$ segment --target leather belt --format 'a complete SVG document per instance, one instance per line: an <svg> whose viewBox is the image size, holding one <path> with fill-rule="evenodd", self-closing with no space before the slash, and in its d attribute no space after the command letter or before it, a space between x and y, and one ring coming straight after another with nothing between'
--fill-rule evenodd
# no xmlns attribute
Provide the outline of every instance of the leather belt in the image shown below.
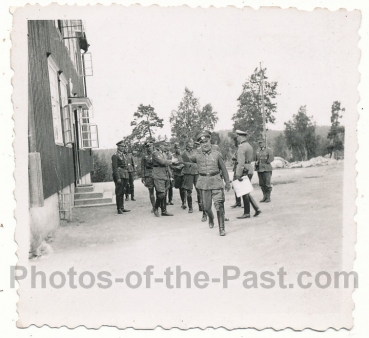
<svg viewBox="0 0 369 338"><path fill-rule="evenodd" d="M218 174L220 174L220 172L215 172L211 173L205 173L207 174L203 173L198 174L201 176L210 176L208 177L213 176L214 176Z"/></svg>

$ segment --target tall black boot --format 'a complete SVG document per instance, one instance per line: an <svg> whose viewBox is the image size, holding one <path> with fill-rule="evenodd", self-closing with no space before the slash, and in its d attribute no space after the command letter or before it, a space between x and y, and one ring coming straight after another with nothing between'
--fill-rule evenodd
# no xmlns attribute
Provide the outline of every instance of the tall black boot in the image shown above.
<svg viewBox="0 0 369 338"><path fill-rule="evenodd" d="M238 198L235 192L235 200L236 200L235 204L230 207L232 208L241 207L241 199L239 196Z"/></svg>
<svg viewBox="0 0 369 338"><path fill-rule="evenodd" d="M160 200L157 196L155 203L154 213L156 217L160 217L158 209L160 207L161 203L161 198Z"/></svg>
<svg viewBox="0 0 369 338"><path fill-rule="evenodd" d="M184 209L186 209L187 208L186 203L186 198L187 200L186 193L185 189L181 188L180 189L180 193L182 204L181 208Z"/></svg>
<svg viewBox="0 0 369 338"><path fill-rule="evenodd" d="M162 210L161 215L164 216L173 216L173 214L167 212L166 208L167 204L167 202L165 198L162 201Z"/></svg>
<svg viewBox="0 0 369 338"><path fill-rule="evenodd" d="M207 212L209 221L209 228L213 228L214 226L214 215L212 211L213 210L211 210Z"/></svg>
<svg viewBox="0 0 369 338"><path fill-rule="evenodd" d="M272 189L271 187L266 188L268 189L266 194L266 198L265 203L267 203L271 202L271 198L270 197Z"/></svg>
<svg viewBox="0 0 369 338"><path fill-rule="evenodd" d="M191 194L187 194L187 202L189 209L188 213L193 213L192 200L192 196Z"/></svg>
<svg viewBox="0 0 369 338"><path fill-rule="evenodd" d="M204 222L208 221L207 220L207 213L205 211L201 211L203 212L201 221Z"/></svg>
<svg viewBox="0 0 369 338"><path fill-rule="evenodd" d="M131 189L131 199L132 201L136 201L134 197L134 187L132 184Z"/></svg>
<svg viewBox="0 0 369 338"><path fill-rule="evenodd" d="M202 202L202 198L200 189L196 189L197 195L197 200L200 213L202 210L203 212Z"/></svg>
<svg viewBox="0 0 369 338"><path fill-rule="evenodd" d="M242 197L244 205L244 214L241 216L236 218L241 219L250 218L250 205L249 194L245 194L247 195L243 195Z"/></svg>
<svg viewBox="0 0 369 338"><path fill-rule="evenodd" d="M173 205L172 201L173 199L173 189L171 186L168 190L168 205Z"/></svg>
<svg viewBox="0 0 369 338"><path fill-rule="evenodd" d="M255 200L251 195L250 193L249 196L250 203L255 211L254 217L256 217L261 214L261 211L257 204Z"/></svg>
<svg viewBox="0 0 369 338"><path fill-rule="evenodd" d="M123 212L130 212L130 210L124 208L124 198L122 198L122 206L120 210Z"/></svg>
<svg viewBox="0 0 369 338"><path fill-rule="evenodd" d="M219 230L220 236L224 236L226 235L225 231L224 216L224 210L221 206L219 209L219 211L217 211L217 216L218 220Z"/></svg>
<svg viewBox="0 0 369 338"><path fill-rule="evenodd" d="M264 186L261 186L261 189L263 193L263 199L259 201L261 202L261 203L266 201L267 197L266 196L266 191Z"/></svg>
<svg viewBox="0 0 369 338"><path fill-rule="evenodd" d="M154 193L151 193L149 190L150 203L151 201L152 208L152 212L154 212L155 208L155 202L156 204L155 199Z"/></svg>

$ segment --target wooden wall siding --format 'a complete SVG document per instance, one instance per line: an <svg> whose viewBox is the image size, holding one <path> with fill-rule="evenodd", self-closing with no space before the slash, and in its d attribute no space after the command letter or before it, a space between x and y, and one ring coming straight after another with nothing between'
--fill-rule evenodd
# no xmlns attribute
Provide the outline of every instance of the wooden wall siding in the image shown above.
<svg viewBox="0 0 369 338"><path fill-rule="evenodd" d="M82 78L78 76L63 41L62 42L53 21L31 20L28 23L28 54L30 64L28 78L28 82L31 87L30 91L32 106L29 113L33 113L34 117L36 132L36 151L41 153L41 165L43 180L43 189L45 199L75 181L73 162L73 152L71 148L64 146L59 146L55 144L54 138L50 91L48 69L48 61L47 57L50 52L65 76L72 79L73 87L73 92L80 96L84 94ZM82 172L91 172L92 166L88 160L84 160L81 164Z"/></svg>

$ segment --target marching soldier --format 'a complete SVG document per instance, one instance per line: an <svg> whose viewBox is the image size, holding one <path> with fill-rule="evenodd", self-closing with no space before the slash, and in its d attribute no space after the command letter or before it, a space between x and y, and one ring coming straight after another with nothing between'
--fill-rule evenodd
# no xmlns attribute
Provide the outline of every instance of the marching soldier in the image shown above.
<svg viewBox="0 0 369 338"><path fill-rule="evenodd" d="M126 201L130 200L129 199L129 194L131 194L131 199L132 201L136 201L134 197L134 183L136 172L136 166L132 152L133 151L128 151L128 146L125 154L126 154L127 159L127 167L129 176L128 181L126 192Z"/></svg>
<svg viewBox="0 0 369 338"><path fill-rule="evenodd" d="M181 156L185 166L183 170L184 178L183 183L183 187L186 191L188 208L189 208L189 213L193 213L192 194L193 187L195 186L197 193L197 199L199 206L199 211L202 211L201 202L200 192L196 187L197 179L198 181L199 174L196 163L191 163L190 157L198 152L194 147L194 143L192 139L187 141L186 150L182 152Z"/></svg>
<svg viewBox="0 0 369 338"><path fill-rule="evenodd" d="M126 155L125 156L126 147L123 140L116 144L118 148L116 153L112 157L112 164L113 178L115 185L115 189L117 210L118 214L131 211L124 208L124 195L129 176L128 171L127 165L128 163Z"/></svg>
<svg viewBox="0 0 369 338"><path fill-rule="evenodd" d="M142 158L141 162L142 182L144 185L149 191L150 203L151 201L152 209L151 211L153 214L155 207L154 182L152 174L153 170L153 162L152 158L153 148L153 140L147 140L145 143L146 149L146 153Z"/></svg>
<svg viewBox="0 0 369 338"><path fill-rule="evenodd" d="M212 200L217 211L217 216L220 236L225 236L225 223L224 202L225 200L223 179L221 179L220 172L222 172L224 178L226 191L230 191L230 183L228 173L222 158L219 152L212 150L210 142L210 135L205 132L198 134L198 141L200 142L202 151L201 153L196 153L190 156L190 160L198 164L199 178L196 184L197 189L201 192L203 207L209 218L209 227L214 228L214 216L212 210Z"/></svg>
<svg viewBox="0 0 369 338"><path fill-rule="evenodd" d="M272 150L266 146L265 140L262 136L258 140L259 147L256 153L255 161L256 169L258 174L259 180L259 184L263 192L263 199L259 202L267 202L265 203L271 202L270 195L271 195L272 187L271 183L272 171L273 170L271 164L274 160L274 156Z"/></svg>
<svg viewBox="0 0 369 338"><path fill-rule="evenodd" d="M183 187L183 180L184 176L183 171L184 164L183 164L178 163L171 166L174 178L174 187L175 189L179 189L180 196L182 203L181 209L186 209L186 191ZM174 151L173 158L175 158L180 162L182 162L182 158L180 152L179 143L175 143L174 146Z"/></svg>
<svg viewBox="0 0 369 338"><path fill-rule="evenodd" d="M236 170L234 176L234 180L238 179L239 181L243 181L242 176L248 176L250 183L253 175L253 166L251 163L253 159L253 149L247 141L247 132L239 130L236 130L238 146L236 162ZM237 218L239 219L250 218L250 200L255 210L254 218L261 214L261 211L257 205L255 201L250 194L242 195L244 206L244 211L243 215Z"/></svg>
<svg viewBox="0 0 369 338"><path fill-rule="evenodd" d="M168 198L168 205L173 205L173 174L171 166L168 166L168 168L170 176L169 187L167 192ZM170 160L172 159L172 155L170 152L170 145L168 142L164 142L165 147L165 151L164 152L168 160Z"/></svg>
<svg viewBox="0 0 369 338"><path fill-rule="evenodd" d="M161 207L161 216L173 216L173 214L168 213L166 209L166 194L169 187L170 174L168 166L173 163L177 163L177 159L168 160L164 153L166 145L164 141L159 141L154 143L155 150L152 155L153 166L153 170L152 175L154 180L154 184L156 192L156 199L155 204L154 213L156 217L160 217L158 210L159 207Z"/></svg>

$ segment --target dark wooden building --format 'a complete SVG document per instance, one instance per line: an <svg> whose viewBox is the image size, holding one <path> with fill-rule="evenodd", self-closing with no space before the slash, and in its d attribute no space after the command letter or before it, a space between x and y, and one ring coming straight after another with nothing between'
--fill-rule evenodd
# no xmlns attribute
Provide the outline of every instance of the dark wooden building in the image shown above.
<svg viewBox="0 0 369 338"><path fill-rule="evenodd" d="M29 69L28 75L29 129L29 175L31 230L34 246L38 245L50 231L59 225L60 217L70 219L73 205L74 188L80 185L90 184L90 173L93 169L91 149L98 147L97 126L91 123L92 111L92 103L87 94L86 76L92 75L91 55L88 51L87 37L82 20L29 20L28 25L28 47Z"/></svg>

